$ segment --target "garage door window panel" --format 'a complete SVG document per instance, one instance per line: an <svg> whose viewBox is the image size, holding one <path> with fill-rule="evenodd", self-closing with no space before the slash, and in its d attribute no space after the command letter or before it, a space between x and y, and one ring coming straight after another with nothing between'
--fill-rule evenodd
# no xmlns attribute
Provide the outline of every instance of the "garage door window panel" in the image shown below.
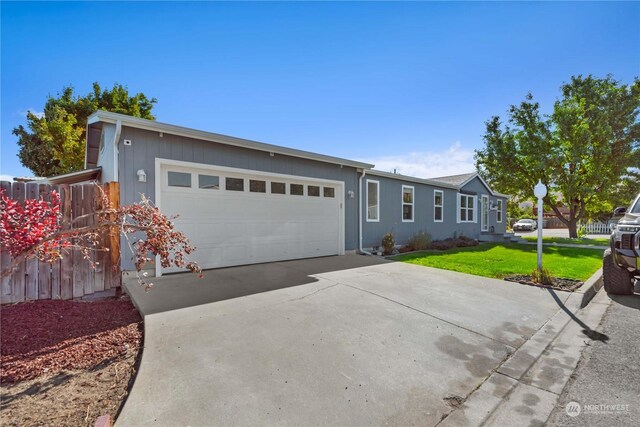
<svg viewBox="0 0 640 427"><path fill-rule="evenodd" d="M219 176L208 175L198 174L198 185L200 189L213 189L218 190L220 189L219 184L220 180Z"/></svg>
<svg viewBox="0 0 640 427"><path fill-rule="evenodd" d="M308 196L313 197L319 197L320 195L320 187L318 186L308 185L307 188Z"/></svg>
<svg viewBox="0 0 640 427"><path fill-rule="evenodd" d="M286 184L282 182L271 182L271 194L286 194Z"/></svg>
<svg viewBox="0 0 640 427"><path fill-rule="evenodd" d="M240 178L226 177L225 182L225 189L228 191L244 191L244 179Z"/></svg>
<svg viewBox="0 0 640 427"><path fill-rule="evenodd" d="M330 198L334 198L335 196L335 188L331 187L324 187L323 189L323 193L324 197Z"/></svg>
<svg viewBox="0 0 640 427"><path fill-rule="evenodd" d="M255 180L251 179L250 181L249 190L250 192L259 193L266 193L266 181L259 180Z"/></svg>
<svg viewBox="0 0 640 427"><path fill-rule="evenodd" d="M172 187L176 187L191 188L191 174L189 173L169 171L168 174L168 186Z"/></svg>
<svg viewBox="0 0 640 427"><path fill-rule="evenodd" d="M291 195L302 196L304 195L304 185L298 184L290 184L290 193Z"/></svg>

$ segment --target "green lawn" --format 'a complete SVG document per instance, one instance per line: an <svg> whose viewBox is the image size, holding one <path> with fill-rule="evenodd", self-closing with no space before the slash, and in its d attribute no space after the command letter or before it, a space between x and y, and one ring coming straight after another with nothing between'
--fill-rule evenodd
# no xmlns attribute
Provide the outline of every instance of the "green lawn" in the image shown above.
<svg viewBox="0 0 640 427"><path fill-rule="evenodd" d="M489 277L500 278L513 274L529 274L536 268L537 258L537 251L535 246L516 244L508 244L490 243L473 247L459 248L446 251L427 251L411 254L400 255L393 258L394 260L432 267ZM587 280L602 264L602 250L596 249L561 247L546 246L543 251L543 266L548 269L553 276L581 280Z"/></svg>
<svg viewBox="0 0 640 427"><path fill-rule="evenodd" d="M543 237L543 243L553 243L570 244L574 244L596 246L609 246L609 238L607 237L589 239L591 238L576 238L576 239L556 237ZM521 236L524 240L536 242L537 240L537 236Z"/></svg>

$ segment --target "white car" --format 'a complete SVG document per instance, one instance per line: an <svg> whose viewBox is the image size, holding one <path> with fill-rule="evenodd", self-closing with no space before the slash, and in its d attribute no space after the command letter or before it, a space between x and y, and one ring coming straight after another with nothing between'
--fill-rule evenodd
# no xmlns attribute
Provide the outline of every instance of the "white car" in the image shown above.
<svg viewBox="0 0 640 427"><path fill-rule="evenodd" d="M513 225L513 230L516 231L533 231L537 229L537 223L535 220L529 219L522 219L518 221Z"/></svg>

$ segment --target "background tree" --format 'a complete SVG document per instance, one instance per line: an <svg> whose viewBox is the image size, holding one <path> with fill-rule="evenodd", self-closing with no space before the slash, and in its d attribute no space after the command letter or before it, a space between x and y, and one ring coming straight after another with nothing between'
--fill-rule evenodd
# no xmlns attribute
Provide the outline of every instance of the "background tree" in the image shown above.
<svg viewBox="0 0 640 427"><path fill-rule="evenodd" d="M568 228L570 237L577 238L577 225L580 220L610 211L615 204L628 205L638 185L637 174L640 164L640 124L637 119L640 112L640 81L636 78L631 85L621 84L610 76L598 79L590 75L573 77L561 87L562 97L555 102L552 115L542 115L531 94L519 105L510 107L506 126L497 115L486 121L485 148L475 153L476 166L480 174L497 190L524 199L533 199L533 188L539 179L550 188L544 202ZM569 212L564 216L557 207L559 196Z"/></svg>
<svg viewBox="0 0 640 427"><path fill-rule="evenodd" d="M18 137L17 145L21 148L18 155L23 165L28 168L36 175L45 177L72 172L83 169L86 143L86 128L88 116L98 109L154 120L152 109L157 100L153 98L149 99L142 92L130 96L127 88L117 83L110 89L102 90L99 84L95 82L91 93L85 96L75 96L73 86L64 87L61 94L56 97L49 96L45 104L42 116L27 112L27 129L21 125L13 129L12 133Z"/></svg>

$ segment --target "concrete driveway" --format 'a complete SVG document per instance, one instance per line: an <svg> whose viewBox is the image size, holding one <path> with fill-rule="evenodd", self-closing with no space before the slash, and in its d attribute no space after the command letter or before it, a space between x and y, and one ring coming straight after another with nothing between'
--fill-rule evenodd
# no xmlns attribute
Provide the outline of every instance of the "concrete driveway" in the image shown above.
<svg viewBox="0 0 640 427"><path fill-rule="evenodd" d="M117 426L177 425L435 425L456 406L456 400L468 396L511 354L560 310L555 300L544 290L501 281L402 263L387 262L371 257L351 255L209 271L202 281L189 274L162 277L148 294L129 284L133 299L145 316L145 345L140 369L130 395L118 419ZM564 302L569 294L557 292Z"/></svg>

